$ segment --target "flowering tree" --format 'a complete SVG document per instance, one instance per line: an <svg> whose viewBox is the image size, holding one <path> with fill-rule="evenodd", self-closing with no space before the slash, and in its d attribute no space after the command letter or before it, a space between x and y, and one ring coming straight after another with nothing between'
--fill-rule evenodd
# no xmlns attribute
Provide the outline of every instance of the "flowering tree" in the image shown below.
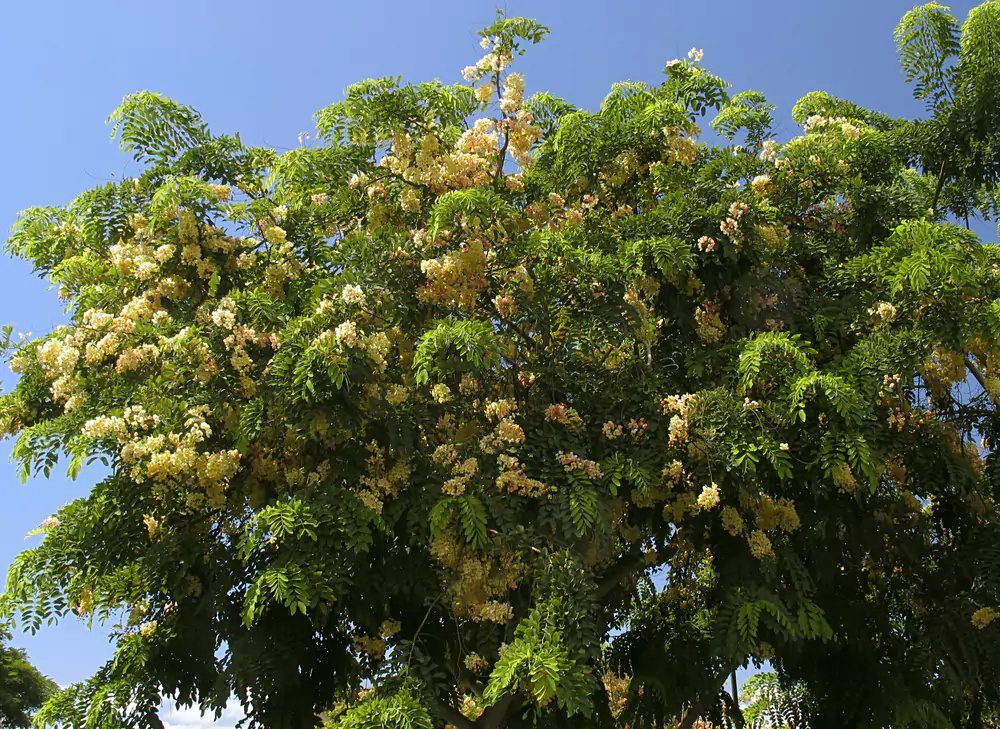
<svg viewBox="0 0 1000 729"><path fill-rule="evenodd" d="M997 703L1000 668L996 470L988 449L997 428L993 402L1000 393L1000 255L950 219L995 213L1000 153L1000 0L990 0L962 25L937 4L912 10L897 31L905 72L930 110L926 120L897 120L816 91L792 111L805 133L782 144L773 138L772 108L758 92L730 93L697 52L667 64L662 84L618 83L595 113L543 92L529 97L512 61L547 32L532 20L502 17L481 33L485 54L458 85L365 80L318 114L318 141L282 154L209 132L196 111L147 91L128 97L110 119L114 133L145 167L139 178L90 190L65 207L25 211L8 245L59 286L73 321L15 349L10 363L22 378L0 409L24 477L101 460L109 475L46 523L44 541L13 566L2 608L32 630L73 613L115 624L118 653L93 679L60 692L41 712L40 722L93 727L160 727L155 711L164 698L217 711L235 694L255 727L421 727L657 727L743 720L722 685L736 667L770 659L784 685L802 687L813 715L835 726L971 726ZM698 142L700 118L709 119L719 143Z"/></svg>

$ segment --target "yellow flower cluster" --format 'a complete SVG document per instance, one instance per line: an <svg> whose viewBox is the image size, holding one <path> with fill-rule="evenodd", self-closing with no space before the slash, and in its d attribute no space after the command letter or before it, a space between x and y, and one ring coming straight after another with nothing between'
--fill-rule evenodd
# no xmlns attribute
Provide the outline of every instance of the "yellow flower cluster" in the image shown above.
<svg viewBox="0 0 1000 729"><path fill-rule="evenodd" d="M771 531L779 529L788 533L797 530L800 525L800 520L793 503L787 498L775 499L767 495L763 495L754 505L757 527L764 531Z"/></svg>
<svg viewBox="0 0 1000 729"><path fill-rule="evenodd" d="M711 485L705 486L697 498L697 504L698 508L704 511L709 511L715 508L720 503L721 497L721 491L719 486L714 481Z"/></svg>
<svg viewBox="0 0 1000 729"><path fill-rule="evenodd" d="M525 472L523 465L514 457L502 453L497 459L500 469L500 473L496 480L496 486L499 491L509 493L516 494L530 498L539 497L549 493L552 489L542 482L528 477Z"/></svg>
<svg viewBox="0 0 1000 729"><path fill-rule="evenodd" d="M971 621L974 627L981 630L987 627L994 621L1000 617L1000 610L993 607L987 607L976 610L972 616Z"/></svg>
<svg viewBox="0 0 1000 729"><path fill-rule="evenodd" d="M765 161L772 161L777 157L778 151L778 144L773 140L766 140L763 144L760 154L760 158Z"/></svg>
<svg viewBox="0 0 1000 729"><path fill-rule="evenodd" d="M431 396L434 401L439 404L446 404L452 400L452 393L450 388L445 383L437 383L431 387Z"/></svg>
<svg viewBox="0 0 1000 729"><path fill-rule="evenodd" d="M410 484L412 467L408 458L399 459L391 466L387 465L391 453L373 441L367 445L369 453L367 464L366 474L361 480L361 484L373 498L378 500L380 504L387 498L394 498Z"/></svg>
<svg viewBox="0 0 1000 729"><path fill-rule="evenodd" d="M388 366L387 356L392 348L392 343L388 334L382 331L378 331L369 335L359 328L357 322L350 320L341 323L332 330L324 330L314 338L312 344L318 347L322 347L328 343L333 342L340 351L359 348L369 357L378 372L384 372ZM274 341L267 337L259 337L257 343L263 345L269 344L274 345ZM408 396L404 393L400 403Z"/></svg>
<svg viewBox="0 0 1000 729"><path fill-rule="evenodd" d="M148 415L140 408L129 408L124 417L101 416L90 421L83 428L82 434L93 437L113 437L122 445L120 456L123 462L132 466L130 473L136 479L148 478L160 484L185 483L203 488L210 506L217 508L224 504L224 490L241 466L241 454L236 449L202 452L197 451L197 445L212 435L212 429L204 419L203 408L189 410L184 432L141 436L141 431L150 429L159 424L158 416Z"/></svg>
<svg viewBox="0 0 1000 729"><path fill-rule="evenodd" d="M442 486L442 492L451 496L458 496L464 493L468 483L478 471L479 467L478 459L471 457L455 464L451 470L452 477L446 481Z"/></svg>
<svg viewBox="0 0 1000 729"><path fill-rule="evenodd" d="M695 309L695 318L697 326L696 335L704 342L710 344L719 342L725 335L726 329L720 317L718 305L713 302L706 301Z"/></svg>
<svg viewBox="0 0 1000 729"><path fill-rule="evenodd" d="M677 446L687 442L689 433L688 430L688 422L685 417L678 415L673 415L670 420L669 425L669 444L672 446Z"/></svg>
<svg viewBox="0 0 1000 729"><path fill-rule="evenodd" d="M835 485L846 493L853 495L857 489L858 483L848 463L840 462L833 467L831 477Z"/></svg>
<svg viewBox="0 0 1000 729"><path fill-rule="evenodd" d="M501 624L508 622L514 616L511 604L497 599L516 588L526 569L519 556L513 552L504 552L487 556L472 553L469 548L448 535L437 535L431 545L432 553L439 563L458 574L451 584L452 604L457 614L468 617L477 622L493 622Z"/></svg>
<svg viewBox="0 0 1000 729"><path fill-rule="evenodd" d="M564 470L569 473L579 472L589 479L600 479L603 475L601 467L597 462L582 458L574 453L560 452L555 456L559 464L563 466Z"/></svg>
<svg viewBox="0 0 1000 729"><path fill-rule="evenodd" d="M493 431L482 438L479 444L481 450L488 454L494 454L511 446L524 443L526 437L523 428L511 418L507 417L501 420Z"/></svg>
<svg viewBox="0 0 1000 729"><path fill-rule="evenodd" d="M159 349L156 345L149 344L145 344L137 347L130 348L123 351L116 360L115 367L115 371L121 374L133 371L144 365L154 362L160 354Z"/></svg>
<svg viewBox="0 0 1000 729"><path fill-rule="evenodd" d="M939 347L934 349L930 356L923 364L921 370L933 394L943 396L947 394L952 384L962 382L966 377L967 373L964 353L945 349Z"/></svg>
<svg viewBox="0 0 1000 729"><path fill-rule="evenodd" d="M488 419L496 421L502 420L509 417L517 411L517 404L514 400L506 399L492 400L486 402L483 409L485 415Z"/></svg>
<svg viewBox="0 0 1000 729"><path fill-rule="evenodd" d="M599 179L608 187L614 189L622 187L628 180L638 173L641 167L639 157L633 150L619 155L605 168L599 172Z"/></svg>
<svg viewBox="0 0 1000 729"><path fill-rule="evenodd" d="M697 509L697 498L693 493L685 492L678 495L673 502L666 504L663 510L663 518L668 521L678 524L682 522L688 513L693 512Z"/></svg>
<svg viewBox="0 0 1000 729"><path fill-rule="evenodd" d="M735 508L730 506L727 506L722 508L721 517L723 527L730 535L737 536L743 532L745 527L743 518Z"/></svg>
<svg viewBox="0 0 1000 729"><path fill-rule="evenodd" d="M771 189L771 177L767 174L762 174L754 177L751 181L750 185L752 190L758 195L765 198Z"/></svg>
<svg viewBox="0 0 1000 729"><path fill-rule="evenodd" d="M475 65L462 68L462 75L468 81L474 81L490 73L496 74L501 72L509 66L513 59L509 51L498 48L491 50L493 43L487 38L480 45L491 51L478 60Z"/></svg>
<svg viewBox="0 0 1000 729"><path fill-rule="evenodd" d="M697 158L698 148L697 142L691 135L685 136L687 130L673 126L668 126L661 129L666 139L666 160L670 163L674 163L689 166L694 164Z"/></svg>
<svg viewBox="0 0 1000 729"><path fill-rule="evenodd" d="M470 671L477 674L484 674L489 670L490 666L489 662L476 652L471 652L466 655L463 662L466 668Z"/></svg>
<svg viewBox="0 0 1000 729"><path fill-rule="evenodd" d="M696 401L696 396L689 394L683 395L671 395L661 401L661 407L664 414L672 416L669 422L669 445L678 446L688 442L689 428L688 418L691 407Z"/></svg>
<svg viewBox="0 0 1000 729"><path fill-rule="evenodd" d="M463 373L459 383L459 392L463 395L469 396L478 394L481 390L481 386L477 379L468 373Z"/></svg>
<svg viewBox="0 0 1000 729"><path fill-rule="evenodd" d="M351 305L364 306L366 302L366 297L363 289L359 286L351 284L346 284L341 291L341 298L344 303Z"/></svg>
<svg viewBox="0 0 1000 729"><path fill-rule="evenodd" d="M806 133L824 131L838 129L847 139L856 140L860 137L860 129L845 118L843 117L828 117L817 114L809 117L805 122L804 129Z"/></svg>
<svg viewBox="0 0 1000 729"><path fill-rule="evenodd" d="M386 388L385 395L385 400L392 405L397 406L405 402L409 399L409 390L403 385L395 384L391 384Z"/></svg>
<svg viewBox="0 0 1000 729"><path fill-rule="evenodd" d="M611 671L606 671L600 678L605 689L608 700L610 713L616 719L622 714L627 706L630 692L631 680L630 676L621 676Z"/></svg>
<svg viewBox="0 0 1000 729"><path fill-rule="evenodd" d="M230 298L227 297L219 301L218 307L211 313L211 320L216 326L226 330L232 330L236 324L236 311L235 302Z"/></svg>
<svg viewBox="0 0 1000 729"><path fill-rule="evenodd" d="M357 636L352 639L352 644L357 651L367 654L373 659L380 662L385 656L387 645L386 641L382 639L366 636Z"/></svg>
<svg viewBox="0 0 1000 729"><path fill-rule="evenodd" d="M43 342L38 348L36 354L37 360L47 377L54 379L72 372L80 358L80 349L75 344L75 335L70 335L63 338L55 337Z"/></svg>
<svg viewBox="0 0 1000 729"><path fill-rule="evenodd" d="M506 318L511 318L517 313L517 306L516 301L513 296L507 295L498 295L493 299L494 307L499 315Z"/></svg>
<svg viewBox="0 0 1000 729"><path fill-rule="evenodd" d="M520 110L523 102L525 86L525 79L523 74L516 72L512 72L505 78L503 86L503 92L500 103L500 109L505 114L512 114Z"/></svg>
<svg viewBox="0 0 1000 729"><path fill-rule="evenodd" d="M464 694L461 701L460 712L465 718L471 721L475 721L479 719L485 711L485 707L480 704L480 700L475 695L469 694ZM450 724L445 726L453 729L458 729Z"/></svg>
<svg viewBox="0 0 1000 729"><path fill-rule="evenodd" d="M421 300L431 302L457 306L467 310L474 308L478 295L487 285L486 273L487 263L487 255L481 242L475 241L463 246L460 250L451 252L437 258L421 261L421 269L426 278L426 283L420 288L418 295Z"/></svg>
<svg viewBox="0 0 1000 729"><path fill-rule="evenodd" d="M530 151L532 146L542 135L542 131L534 122L534 116L526 110L521 109L509 117L498 122L497 126L506 136L510 155L521 168L528 168L534 163Z"/></svg>
<svg viewBox="0 0 1000 729"><path fill-rule="evenodd" d="M870 307L868 311L869 315L879 320L883 323L890 323L896 319L897 315L897 310L895 306L889 302L881 301Z"/></svg>
<svg viewBox="0 0 1000 729"><path fill-rule="evenodd" d="M495 172L499 150L499 139L495 121L483 118L478 120L460 136L453 150L448 150L432 132L416 139L403 132L393 138L391 153L381 157L380 165L408 183L426 188L435 194L487 184L491 181Z"/></svg>
<svg viewBox="0 0 1000 729"><path fill-rule="evenodd" d="M572 429L582 428L584 424L582 419L577 410L569 406L565 403L558 403L550 405L546 408L544 416L547 421L563 424Z"/></svg>
<svg viewBox="0 0 1000 729"><path fill-rule="evenodd" d="M748 544L752 555L761 560L769 558L774 558L775 554L770 540L764 532L760 530L755 530L748 536Z"/></svg>
<svg viewBox="0 0 1000 729"><path fill-rule="evenodd" d="M359 331L356 322L348 320L343 322L337 326L333 332L333 335L338 345L344 348L352 348L358 345L359 341Z"/></svg>
<svg viewBox="0 0 1000 729"><path fill-rule="evenodd" d="M491 600L490 600L470 606L469 612L471 619L475 622L490 622L500 624L507 623L513 619L513 608L510 603Z"/></svg>
<svg viewBox="0 0 1000 729"><path fill-rule="evenodd" d="M125 442L129 435L125 420L121 417L103 415L87 421L82 428L81 433L84 437L99 439L112 438L120 444Z"/></svg>
<svg viewBox="0 0 1000 729"><path fill-rule="evenodd" d="M665 465L661 473L661 476L666 484L672 487L680 484L684 476L683 464L679 460L675 460Z"/></svg>

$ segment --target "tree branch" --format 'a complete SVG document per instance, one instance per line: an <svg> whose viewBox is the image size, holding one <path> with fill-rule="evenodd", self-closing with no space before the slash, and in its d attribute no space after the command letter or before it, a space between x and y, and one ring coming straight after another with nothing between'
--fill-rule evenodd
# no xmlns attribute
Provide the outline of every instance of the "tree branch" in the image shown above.
<svg viewBox="0 0 1000 729"><path fill-rule="evenodd" d="M515 708L520 705L520 702L514 694L507 694L491 707L486 710L475 725L479 729L499 729L506 725L506 718L510 710Z"/></svg>
<svg viewBox="0 0 1000 729"><path fill-rule="evenodd" d="M460 729L477 729L478 724L467 718L456 709L448 705L434 701L431 709L438 717Z"/></svg>
<svg viewBox="0 0 1000 729"><path fill-rule="evenodd" d="M977 381L985 392L987 389L986 380L982 372L974 361L970 356L967 356L965 362L967 367Z"/></svg>
<svg viewBox="0 0 1000 729"><path fill-rule="evenodd" d="M938 177L931 208L936 213L937 206L940 194L941 194L944 182L944 174L946 167L947 157L942 162Z"/></svg>
<svg viewBox="0 0 1000 729"><path fill-rule="evenodd" d="M643 565L645 558L642 553L631 553L623 558L605 574L604 579L597 585L596 597L600 599L605 597L616 587L620 584L623 579L631 574L637 569Z"/></svg>
<svg viewBox="0 0 1000 729"><path fill-rule="evenodd" d="M680 723L678 724L677 729L691 729L694 723L712 704L718 697L719 692L722 690L729 675L735 672L737 666L735 664L726 670L723 670L715 680L714 684L717 688L713 693L704 695L701 699L691 706Z"/></svg>

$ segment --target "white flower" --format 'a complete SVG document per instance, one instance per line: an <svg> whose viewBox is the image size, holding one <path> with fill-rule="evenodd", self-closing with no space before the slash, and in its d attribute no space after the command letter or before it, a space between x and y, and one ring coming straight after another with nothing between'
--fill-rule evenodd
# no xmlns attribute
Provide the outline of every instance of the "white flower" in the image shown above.
<svg viewBox="0 0 1000 729"><path fill-rule="evenodd" d="M356 346L358 342L358 330L355 321L345 321L336 327L334 334L336 341L342 346L350 348Z"/></svg>
<svg viewBox="0 0 1000 729"><path fill-rule="evenodd" d="M341 297L344 303L351 304L364 305L366 301L365 295L361 287L353 284L346 284L341 293Z"/></svg>
<svg viewBox="0 0 1000 729"><path fill-rule="evenodd" d="M703 488L697 499L698 508L707 511L712 509L719 504L721 497L721 491L719 486L713 482L712 484Z"/></svg>

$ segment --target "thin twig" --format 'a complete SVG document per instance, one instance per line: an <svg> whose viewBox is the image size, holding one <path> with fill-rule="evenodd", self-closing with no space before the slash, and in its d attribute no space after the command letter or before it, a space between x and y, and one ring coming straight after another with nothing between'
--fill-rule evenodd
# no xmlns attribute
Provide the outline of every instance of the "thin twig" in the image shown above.
<svg viewBox="0 0 1000 729"><path fill-rule="evenodd" d="M406 672L408 673L417 639L428 620L431 613L440 600L444 593L442 591L435 599L428 608L423 619L415 633L411 641L410 649L408 654L406 666Z"/></svg>

